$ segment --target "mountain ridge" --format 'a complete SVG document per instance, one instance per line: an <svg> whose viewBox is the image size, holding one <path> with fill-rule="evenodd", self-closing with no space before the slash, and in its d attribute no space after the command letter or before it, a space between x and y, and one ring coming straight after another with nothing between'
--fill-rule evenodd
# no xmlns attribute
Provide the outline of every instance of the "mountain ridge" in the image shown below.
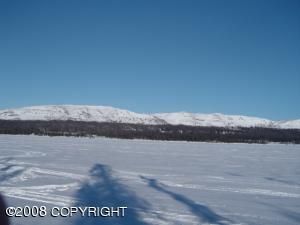
<svg viewBox="0 0 300 225"><path fill-rule="evenodd" d="M165 124L174 125L178 125L214 127L259 127L285 129L300 129L300 119L296 120L275 121L263 118L239 115L227 115L219 113L206 114L200 113L177 112L169 113L155 113L151 114L141 113L137 113L127 110L116 108L109 106L74 105L42 105L38 106L33 106L11 109L0 110L0 120L44 120L48 121L53 120L70 120L77 121L100 122L123 123L127 123L151 125L160 125Z"/></svg>

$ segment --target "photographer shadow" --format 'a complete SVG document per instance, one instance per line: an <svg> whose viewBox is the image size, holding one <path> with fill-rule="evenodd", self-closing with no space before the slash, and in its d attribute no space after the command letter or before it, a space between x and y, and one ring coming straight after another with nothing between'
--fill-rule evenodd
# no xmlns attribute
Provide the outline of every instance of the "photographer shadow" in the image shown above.
<svg viewBox="0 0 300 225"><path fill-rule="evenodd" d="M75 220L75 225L101 225L99 224L108 225L147 225L146 221L143 221L139 213L140 212L145 212L149 209L149 204L145 201L139 198L135 193L131 191L124 185L120 183L117 179L112 176L111 168L105 165L97 164L96 163L90 171L91 180L83 184L77 193L76 198L77 196L78 201L76 205L77 207L81 206L82 207L86 206L89 207L118 207L127 206L124 217L109 217L87 216L80 217Z"/></svg>

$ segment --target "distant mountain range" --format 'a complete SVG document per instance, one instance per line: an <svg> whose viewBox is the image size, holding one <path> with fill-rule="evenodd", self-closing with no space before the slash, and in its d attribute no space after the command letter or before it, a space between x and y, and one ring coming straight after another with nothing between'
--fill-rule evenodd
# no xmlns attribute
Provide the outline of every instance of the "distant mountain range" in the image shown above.
<svg viewBox="0 0 300 225"><path fill-rule="evenodd" d="M14 109L0 110L0 120L40 120L44 121L59 120L67 121L68 120L76 121L95 122L127 123L132 124L157 125L185 125L192 126L215 127L258 127L267 128L290 129L300 129L300 120L274 121L268 119L237 115L226 115L218 113L210 114L191 113L183 112L166 113L144 114L137 113L126 110L105 106L66 105L47 105L43 106L38 106L26 107Z"/></svg>

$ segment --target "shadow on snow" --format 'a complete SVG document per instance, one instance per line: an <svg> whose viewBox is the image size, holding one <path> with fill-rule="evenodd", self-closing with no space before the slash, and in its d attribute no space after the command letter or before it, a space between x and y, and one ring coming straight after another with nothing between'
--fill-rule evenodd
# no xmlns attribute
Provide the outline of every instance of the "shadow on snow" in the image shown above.
<svg viewBox="0 0 300 225"><path fill-rule="evenodd" d="M193 215L197 217L200 223L208 223L217 224L221 225L228 224L229 220L219 215L212 211L209 207L199 204L188 198L183 195L176 193L166 189L164 186L155 179L148 178L143 176L140 176L143 180L147 182L149 187L153 188L156 190L168 195L175 200L186 206Z"/></svg>
<svg viewBox="0 0 300 225"><path fill-rule="evenodd" d="M22 167L20 167L10 162L14 159L10 157L7 158L4 158L0 159L0 183L3 182L5 182L11 179L12 178L16 177L22 173L25 169Z"/></svg>
<svg viewBox="0 0 300 225"><path fill-rule="evenodd" d="M137 197L135 193L131 191L124 185L120 183L117 179L112 176L111 168L105 165L97 164L90 170L91 181L84 183L77 193L77 197L78 201L76 206L99 207L117 207L126 206L129 208L125 209L125 217L91 217L83 216L85 217L76 218L75 225L96 225L100 224L107 225L146 225L147 223L143 221L138 212L139 211L145 212L148 211L149 205L147 202Z"/></svg>

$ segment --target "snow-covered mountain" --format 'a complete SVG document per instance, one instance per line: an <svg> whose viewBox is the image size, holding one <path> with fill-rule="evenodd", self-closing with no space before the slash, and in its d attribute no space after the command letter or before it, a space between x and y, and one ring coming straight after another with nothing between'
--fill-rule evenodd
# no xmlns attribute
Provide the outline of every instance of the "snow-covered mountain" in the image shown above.
<svg viewBox="0 0 300 225"><path fill-rule="evenodd" d="M0 110L0 119L9 120L63 120L84 121L111 122L126 123L143 124L161 124L165 122L151 115L144 114L140 114L129 111L106 106L95 106L73 105L48 105L46 106L36 106L20 108L16 109L4 110Z"/></svg>
<svg viewBox="0 0 300 225"><path fill-rule="evenodd" d="M205 126L228 127L274 127L274 122L270 120L266 119L245 116L231 115L225 115L217 113L211 114L188 113L184 112L178 112L174 113L170 113L154 114L154 115L170 124L174 125L181 124L193 126Z"/></svg>
<svg viewBox="0 0 300 225"><path fill-rule="evenodd" d="M276 122L276 125L281 128L284 129L300 129L300 119L296 120L292 120L284 121L280 121Z"/></svg>
<svg viewBox="0 0 300 225"><path fill-rule="evenodd" d="M163 124L201 126L230 127L268 127L288 129L290 128L295 129L300 129L300 120L280 121L274 121L266 119L254 117L234 115L225 115L217 113L213 114L204 114L180 112L172 113L141 114L121 109L105 106L95 106L73 105L49 105L45 106L39 106L25 107L16 109L0 110L0 119L5 120L64 120L85 121L108 122L143 124L148 124L159 125Z"/></svg>

